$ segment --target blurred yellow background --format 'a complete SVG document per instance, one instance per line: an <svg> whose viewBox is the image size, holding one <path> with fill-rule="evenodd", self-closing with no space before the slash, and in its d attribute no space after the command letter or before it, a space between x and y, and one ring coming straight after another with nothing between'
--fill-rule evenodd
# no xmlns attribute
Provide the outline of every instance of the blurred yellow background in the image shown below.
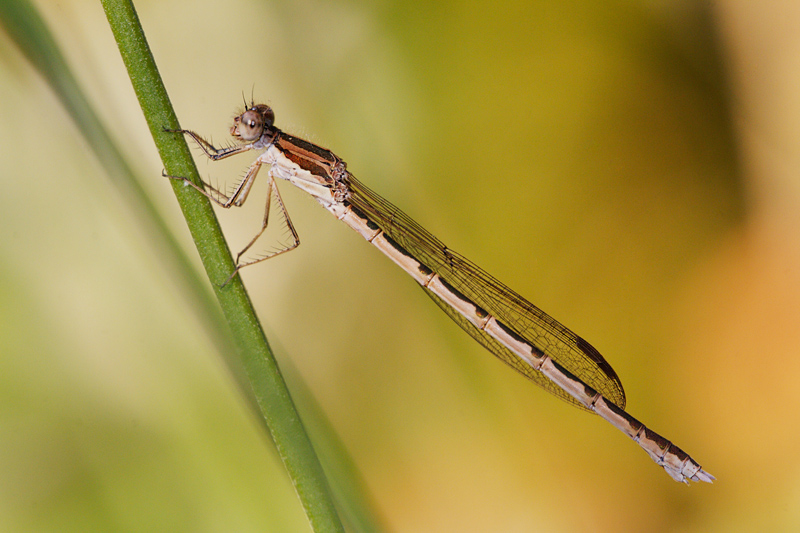
<svg viewBox="0 0 800 533"><path fill-rule="evenodd" d="M182 125L225 143L231 117L250 96L273 106L278 127L332 149L355 175L442 239L592 343L621 375L632 414L680 446L719 479L713 486L681 487L612 426L551 397L498 362L458 328L390 261L288 184L278 183L303 243L299 249L242 274L279 361L305 382L357 466L382 522L395 531L787 531L800 529L800 463L793 452L800 435L800 179L800 8L795 3L701 2L436 2L199 2L137 2L143 26ZM3 531L303 531L309 527L278 458L186 299L166 273L155 250L51 90L4 32L0 34L0 140L4 193L0 201L0 526ZM37 3L81 84L190 254L194 252L99 3L75 0ZM243 215L220 214L234 251L248 241L261 217L263 182ZM237 179L253 157L243 156L222 164L197 159L201 174L223 182Z"/></svg>

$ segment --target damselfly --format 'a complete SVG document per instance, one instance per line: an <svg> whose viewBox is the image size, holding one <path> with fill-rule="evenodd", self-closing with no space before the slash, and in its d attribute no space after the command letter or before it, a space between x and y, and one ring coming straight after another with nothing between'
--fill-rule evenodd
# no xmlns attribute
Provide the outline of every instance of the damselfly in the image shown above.
<svg viewBox="0 0 800 533"><path fill-rule="evenodd" d="M352 228L414 278L441 309L469 334L498 358L549 392L578 407L596 413L634 440L675 480L712 482L715 478L678 447L648 428L625 411L625 394L617 374L594 347L470 261L452 250L393 205L355 179L341 159L329 150L288 134L274 126L274 113L268 105L260 104L247 107L235 120L229 132L239 143L220 149L190 130L175 130L192 138L210 159L218 160L252 150L263 150L231 193L227 194L207 184L202 188L186 178L169 176L181 180L223 207L240 206L245 202L260 168L264 165L269 168L266 210L261 230L237 256L237 265L229 280L243 267L291 250L299 244L297 234L287 214L274 180L278 178L288 181L308 193L337 218ZM291 233L291 243L262 257L247 262L241 257L267 228L271 201L273 197Z"/></svg>

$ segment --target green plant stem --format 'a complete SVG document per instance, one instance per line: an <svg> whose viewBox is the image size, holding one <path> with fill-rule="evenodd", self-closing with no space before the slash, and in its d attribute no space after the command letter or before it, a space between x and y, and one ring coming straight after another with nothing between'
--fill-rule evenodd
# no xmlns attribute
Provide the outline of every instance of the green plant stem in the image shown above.
<svg viewBox="0 0 800 533"><path fill-rule="evenodd" d="M238 276L225 287L220 287L234 269L234 263L209 201L202 195L174 180L173 187L202 261L229 326L252 389L283 463L293 482L314 531L343 531L324 473L289 393L248 296ZM164 129L179 129L179 124L172 108L132 3L126 0L102 0L105 12L166 171L172 175L188 176L199 184L199 177L187 145L182 136L166 133Z"/></svg>

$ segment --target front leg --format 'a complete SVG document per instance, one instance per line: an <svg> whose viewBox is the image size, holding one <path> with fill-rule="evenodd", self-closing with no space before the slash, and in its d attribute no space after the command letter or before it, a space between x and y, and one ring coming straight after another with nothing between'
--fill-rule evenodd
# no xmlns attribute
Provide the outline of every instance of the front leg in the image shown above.
<svg viewBox="0 0 800 533"><path fill-rule="evenodd" d="M252 144L230 146L223 148L217 148L198 134L190 130L179 129L173 130L164 128L165 133L178 133L187 135L193 139L207 157L215 161L223 159L253 149Z"/></svg>

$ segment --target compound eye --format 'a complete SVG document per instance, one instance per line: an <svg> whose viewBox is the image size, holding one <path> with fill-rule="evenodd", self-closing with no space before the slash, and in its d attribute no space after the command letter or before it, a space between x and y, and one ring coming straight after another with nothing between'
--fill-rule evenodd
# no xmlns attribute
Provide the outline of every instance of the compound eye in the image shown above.
<svg viewBox="0 0 800 533"><path fill-rule="evenodd" d="M238 124L238 132L241 139L248 142L257 140L262 134L264 127L264 123L261 114L251 109L246 111L239 117Z"/></svg>

